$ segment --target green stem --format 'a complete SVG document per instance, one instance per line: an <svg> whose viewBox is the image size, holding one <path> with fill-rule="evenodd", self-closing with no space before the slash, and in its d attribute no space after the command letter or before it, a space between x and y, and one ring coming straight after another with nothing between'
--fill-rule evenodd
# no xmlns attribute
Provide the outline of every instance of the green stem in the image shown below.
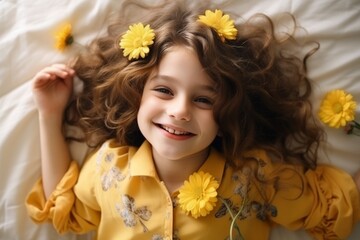
<svg viewBox="0 0 360 240"><path fill-rule="evenodd" d="M232 221L230 229L231 229L231 233L232 231L232 227L236 224L236 229L238 233L239 239L240 240L244 240L244 237L243 237L239 228L236 223L236 220L240 215L242 212L244 208L247 203L247 199L245 199L247 198L243 199L243 204L242 204L240 209L237 213Z"/></svg>
<svg viewBox="0 0 360 240"><path fill-rule="evenodd" d="M220 198L220 199L227 209L227 210L229 213L231 217L231 218L233 222L234 216L231 209L223 198ZM230 227L229 234L230 240L233 240L232 235L232 223Z"/></svg>
<svg viewBox="0 0 360 240"><path fill-rule="evenodd" d="M224 199L220 198L221 202L222 201L230 215L232 220L230 227L229 234L230 240L233 240L232 234L234 230L234 226L235 227L237 234L239 238L239 240L244 240L244 237L243 237L239 228L237 224L236 225L236 220L239 216L243 210L245 205L247 201L246 199L243 200L243 204L242 204L240 209L234 217L234 215L231 209L228 205Z"/></svg>
<svg viewBox="0 0 360 240"><path fill-rule="evenodd" d="M356 121L354 120L352 121L354 125L353 127L354 127L352 132L350 133L357 136L360 136L360 134L356 131L359 131L360 129L360 124Z"/></svg>
<svg viewBox="0 0 360 240"><path fill-rule="evenodd" d="M360 128L360 125L357 121L353 120L352 122L354 123L356 128Z"/></svg>

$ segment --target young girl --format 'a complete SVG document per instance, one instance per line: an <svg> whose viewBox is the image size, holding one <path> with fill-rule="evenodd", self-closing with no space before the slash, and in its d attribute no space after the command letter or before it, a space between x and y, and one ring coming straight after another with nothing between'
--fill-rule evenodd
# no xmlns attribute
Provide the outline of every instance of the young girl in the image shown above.
<svg viewBox="0 0 360 240"><path fill-rule="evenodd" d="M141 20L129 23L124 20L109 27L108 36L96 40L77 59L72 67L57 63L42 70L34 77L33 92L39 115L41 138L42 178L26 198L29 214L35 222L51 221L58 232L73 231L80 234L96 229L98 239L249 239L268 239L272 225L279 224L293 230L304 228L316 239L345 239L360 218L360 206L359 190L351 176L339 169L329 166L317 165L317 151L324 134L312 115L310 102L311 84L306 75L306 61L312 52L299 59L288 51L296 45L291 37L280 40L275 38L272 21L264 15L256 15L248 21L235 26L229 16L215 8L191 7L184 1L166 1L163 5L147 9ZM84 140L95 149L80 170L71 157L63 130L64 117L67 123L81 127L84 132ZM83 92L71 99L74 73L84 82Z"/></svg>

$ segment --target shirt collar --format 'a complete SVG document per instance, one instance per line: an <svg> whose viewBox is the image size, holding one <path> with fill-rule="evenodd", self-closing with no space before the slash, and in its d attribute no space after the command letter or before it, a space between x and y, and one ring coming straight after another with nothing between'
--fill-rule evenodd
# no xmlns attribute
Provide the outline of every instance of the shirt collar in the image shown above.
<svg viewBox="0 0 360 240"><path fill-rule="evenodd" d="M139 148L132 147L129 151L130 163L130 176L148 176L155 177L157 176L156 169L154 165L152 154L152 148L149 142L145 141ZM208 158L198 171L206 172L210 174L215 177L218 181L221 181L224 170L225 164L225 158L219 152L214 149L211 149L210 153Z"/></svg>
<svg viewBox="0 0 360 240"><path fill-rule="evenodd" d="M220 153L214 149L211 149L208 159L205 162L200 168L198 171L203 171L204 173L208 173L212 175L217 181L221 182L226 162L224 156Z"/></svg>
<svg viewBox="0 0 360 240"><path fill-rule="evenodd" d="M130 175L133 176L149 176L154 177L157 175L152 156L152 149L150 144L148 141L144 141L144 142L140 147L140 148L131 147L129 151L130 163Z"/></svg>

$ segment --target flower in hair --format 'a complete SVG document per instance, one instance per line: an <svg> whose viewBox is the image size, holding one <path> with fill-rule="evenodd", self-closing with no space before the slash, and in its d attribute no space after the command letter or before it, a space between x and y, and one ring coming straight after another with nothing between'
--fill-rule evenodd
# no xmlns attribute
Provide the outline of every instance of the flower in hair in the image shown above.
<svg viewBox="0 0 360 240"><path fill-rule="evenodd" d="M143 23L138 23L130 26L128 31L123 35L119 44L120 48L123 49L123 56L126 57L127 55L129 60L141 58L145 58L149 52L149 48L154 42L155 34L148 24L144 27Z"/></svg>
<svg viewBox="0 0 360 240"><path fill-rule="evenodd" d="M60 51L64 51L66 47L67 47L74 43L74 39L72 35L72 25L69 23L65 23L56 31L55 36L55 48Z"/></svg>
<svg viewBox="0 0 360 240"><path fill-rule="evenodd" d="M228 40L232 40L236 39L237 31L237 30L234 25L234 21L230 19L229 15L225 14L225 16L221 10L215 10L214 12L209 10L205 10L205 15L200 15L198 21L199 21L214 29L218 34L223 42L224 42L226 38Z"/></svg>
<svg viewBox="0 0 360 240"><path fill-rule="evenodd" d="M323 100L321 104L320 109L318 114L321 121L331 127L335 128L344 127L348 123L354 121L355 117L356 103L353 99L353 95L349 94L342 90L334 90L327 93Z"/></svg>
<svg viewBox="0 0 360 240"><path fill-rule="evenodd" d="M201 172L196 172L190 176L188 181L185 181L183 186L179 190L178 201L179 199L180 208L187 214L191 214L195 218L208 215L214 208L216 204L217 200L217 189L219 186L219 184L211 174L200 171Z"/></svg>

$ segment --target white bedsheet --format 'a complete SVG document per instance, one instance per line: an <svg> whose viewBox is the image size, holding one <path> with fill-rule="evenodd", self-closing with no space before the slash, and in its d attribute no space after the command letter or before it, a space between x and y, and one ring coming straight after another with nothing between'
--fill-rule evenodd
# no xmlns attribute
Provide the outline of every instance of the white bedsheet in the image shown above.
<svg viewBox="0 0 360 240"><path fill-rule="evenodd" d="M81 237L70 234L58 236L50 224L36 225L27 217L24 201L26 195L40 174L40 158L38 120L31 93L29 80L43 67L56 62L66 62L75 52L76 47L63 53L58 53L53 47L53 38L52 33L57 26L65 21L70 21L73 25L76 42L85 44L95 36L103 32L108 13L117 9L121 1L99 0L56 1L52 0L0 0L0 239L67 239L90 239L87 235ZM284 0L260 1L237 0L226 7L246 18L256 12L263 12L270 15L286 11L293 13L303 27L307 30L309 38L320 42L322 48L309 60L309 72L315 83L314 105L316 110L324 93L332 89L341 88L354 95L356 101L360 103L360 0L339 1L335 0ZM327 128L328 136L328 143L324 148L328 154L322 161L331 163L353 174L360 166L360 137L346 135L340 130ZM294 233L278 227L272 234L272 239L311 239L302 231ZM84 145L72 145L72 151L78 162L83 159L86 149ZM349 240L360 239L360 223Z"/></svg>

